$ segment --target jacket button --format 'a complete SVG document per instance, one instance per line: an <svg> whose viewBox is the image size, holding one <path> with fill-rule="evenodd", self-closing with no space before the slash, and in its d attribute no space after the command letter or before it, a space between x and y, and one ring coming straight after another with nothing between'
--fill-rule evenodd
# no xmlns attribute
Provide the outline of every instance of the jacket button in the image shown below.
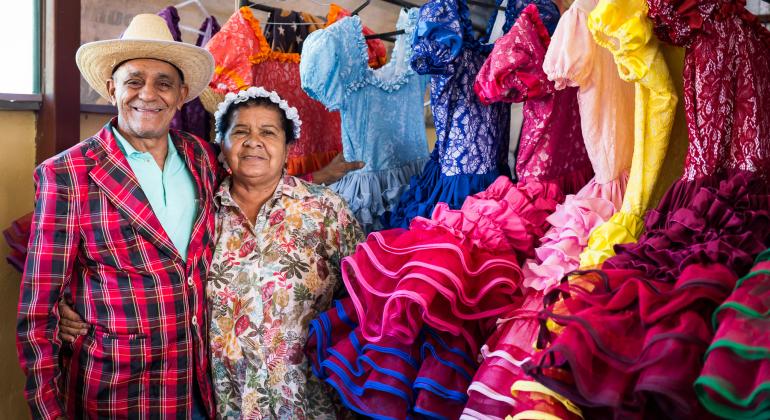
<svg viewBox="0 0 770 420"><path fill-rule="evenodd" d="M192 318L192 324L195 326L199 325L197 323L197 316L194 315Z"/></svg>
<svg viewBox="0 0 770 420"><path fill-rule="evenodd" d="M192 277L191 276L187 278L187 283L191 288L194 284L194 282Z"/></svg>

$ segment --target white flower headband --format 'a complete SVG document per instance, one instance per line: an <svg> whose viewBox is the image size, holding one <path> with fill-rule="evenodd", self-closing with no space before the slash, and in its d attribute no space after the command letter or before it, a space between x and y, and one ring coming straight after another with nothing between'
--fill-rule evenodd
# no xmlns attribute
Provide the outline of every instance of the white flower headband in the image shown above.
<svg viewBox="0 0 770 420"><path fill-rule="evenodd" d="M215 113L216 126L219 127L221 119L232 104L244 102L254 98L263 97L267 98L272 102L278 105L284 112L287 118L293 122L294 139L299 139L301 131L301 121L297 109L291 106L274 91L269 91L261 87L254 86L236 93L231 92L227 93L223 101L218 105L218 109ZM223 133L219 133L217 129L215 142L221 143Z"/></svg>

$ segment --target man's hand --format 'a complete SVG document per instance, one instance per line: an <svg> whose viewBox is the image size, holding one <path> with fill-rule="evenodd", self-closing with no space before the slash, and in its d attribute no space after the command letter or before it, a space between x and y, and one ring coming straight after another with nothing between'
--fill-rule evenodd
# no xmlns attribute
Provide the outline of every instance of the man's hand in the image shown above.
<svg viewBox="0 0 770 420"><path fill-rule="evenodd" d="M71 302L66 302L65 299L59 299L59 312L60 316L59 329L59 338L63 341L73 343L78 336L87 334L90 325L84 322L82 318L71 308Z"/></svg>
<svg viewBox="0 0 770 420"><path fill-rule="evenodd" d="M360 161L348 162L345 161L342 153L339 153L334 157L330 163L321 169L313 173L313 182L317 184L329 185L337 181L350 171L360 169L364 167L365 163Z"/></svg>

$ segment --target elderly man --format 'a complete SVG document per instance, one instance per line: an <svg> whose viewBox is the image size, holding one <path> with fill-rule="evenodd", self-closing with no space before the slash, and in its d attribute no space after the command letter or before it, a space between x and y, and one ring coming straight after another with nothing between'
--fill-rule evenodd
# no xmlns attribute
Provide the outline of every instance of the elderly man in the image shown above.
<svg viewBox="0 0 770 420"><path fill-rule="evenodd" d="M207 356L204 280L211 259L214 224L212 197L219 183L216 157L209 145L190 134L168 130L174 114L186 102L196 97L209 82L214 68L212 56L203 49L173 41L165 22L155 15L137 15L120 39L89 43L81 47L75 60L88 84L117 107L119 115L94 136L39 165L35 174L37 188L31 240L21 287L18 314L17 343L20 362L27 376L26 395L34 418L88 417L173 418L205 418L214 414ZM64 293L72 296L75 309L89 325L87 332L68 345L66 353L57 335L59 314L57 302Z"/></svg>

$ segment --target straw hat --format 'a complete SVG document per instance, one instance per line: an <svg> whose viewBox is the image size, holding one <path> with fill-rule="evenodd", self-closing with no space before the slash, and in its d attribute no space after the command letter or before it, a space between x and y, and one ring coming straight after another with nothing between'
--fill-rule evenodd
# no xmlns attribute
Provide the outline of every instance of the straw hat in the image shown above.
<svg viewBox="0 0 770 420"><path fill-rule="evenodd" d="M224 101L225 93L223 93L213 89L208 85L201 93L199 98L205 110L212 114L216 112L220 103Z"/></svg>
<svg viewBox="0 0 770 420"><path fill-rule="evenodd" d="M214 72L214 60L211 54L203 48L175 41L164 19L154 14L139 14L134 17L120 39L97 41L81 45L76 54L76 61L81 73L90 86L103 97L110 100L105 81L111 78L115 66L125 61L133 59L155 59L171 63L181 71L189 88L189 94L184 102L188 102L198 96L208 84Z"/></svg>

